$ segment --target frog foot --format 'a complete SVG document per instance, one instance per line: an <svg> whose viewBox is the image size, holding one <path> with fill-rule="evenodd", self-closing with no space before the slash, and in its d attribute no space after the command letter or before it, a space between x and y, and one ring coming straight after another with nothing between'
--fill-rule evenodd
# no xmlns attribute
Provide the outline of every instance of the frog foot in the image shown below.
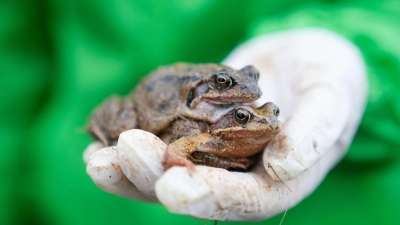
<svg viewBox="0 0 400 225"><path fill-rule="evenodd" d="M104 101L101 105L97 107L93 113L89 123L88 129L93 138L100 141L106 146L116 145L120 134L124 131L136 128L136 123L137 118L134 110L132 102L128 99L124 99L120 97L116 96L112 96Z"/></svg>
<svg viewBox="0 0 400 225"><path fill-rule="evenodd" d="M172 155L167 152L165 156L164 165L164 169L167 170L173 166L183 166L188 168L190 172L195 172L195 164L193 163L189 160L183 157Z"/></svg>
<svg viewBox="0 0 400 225"><path fill-rule="evenodd" d="M247 158L237 158L239 159L229 160L225 162L226 164L227 169L238 169L247 170L253 163L253 161L252 161Z"/></svg>

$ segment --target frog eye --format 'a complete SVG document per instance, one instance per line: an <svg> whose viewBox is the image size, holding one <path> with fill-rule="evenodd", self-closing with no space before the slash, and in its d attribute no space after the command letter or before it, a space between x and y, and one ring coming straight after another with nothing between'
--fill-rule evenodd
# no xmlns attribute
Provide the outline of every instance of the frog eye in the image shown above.
<svg viewBox="0 0 400 225"><path fill-rule="evenodd" d="M280 112L279 108L275 105L274 106L273 113L277 118L279 116Z"/></svg>
<svg viewBox="0 0 400 225"><path fill-rule="evenodd" d="M251 116L250 112L247 110L242 108L238 108L235 112L235 118L236 122L238 122L240 124L244 124L248 122L250 120Z"/></svg>
<svg viewBox="0 0 400 225"><path fill-rule="evenodd" d="M232 78L227 75L228 74L222 73L217 73L215 76L215 80L214 82L216 89L221 90L227 89L227 88L231 87L233 82L232 83Z"/></svg>

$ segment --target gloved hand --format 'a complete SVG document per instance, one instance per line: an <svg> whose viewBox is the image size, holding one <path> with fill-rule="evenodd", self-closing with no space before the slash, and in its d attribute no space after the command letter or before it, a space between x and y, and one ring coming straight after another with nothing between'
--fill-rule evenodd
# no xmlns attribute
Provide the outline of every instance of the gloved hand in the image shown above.
<svg viewBox="0 0 400 225"><path fill-rule="evenodd" d="M258 37L238 46L223 63L237 69L250 64L260 70L259 84L263 92L262 98L257 101L258 105L271 101L280 107L281 114L280 119L283 125L281 132L271 140L264 152L263 160L249 172L230 172L223 169L200 166L193 173L184 167L174 167L164 172L162 162L167 146L154 135L140 130L130 130L121 134L117 146L101 149L100 143L94 143L85 150L84 157L88 163L87 172L96 184L105 191L131 199L153 202L160 202L173 212L213 220L253 221L266 219L295 205L312 192L346 152L360 121L365 105L367 85L365 68L360 54L354 46L342 38L328 31L317 29L304 29L277 33Z"/></svg>

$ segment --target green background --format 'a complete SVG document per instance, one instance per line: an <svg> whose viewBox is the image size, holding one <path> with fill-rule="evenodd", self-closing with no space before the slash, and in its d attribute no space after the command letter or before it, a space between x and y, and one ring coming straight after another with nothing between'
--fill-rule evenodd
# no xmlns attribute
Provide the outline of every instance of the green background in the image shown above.
<svg viewBox="0 0 400 225"><path fill-rule="evenodd" d="M332 30L346 37L360 48L367 64L370 87L367 108L358 132L347 156L328 176L314 193L294 208L288 211L283 224L400 224L400 93L400 1L332 1L302 0L269 1L261 0L244 1L222 0L133 1L125 0L108 1L100 0L71 1L21 0L1 0L0 5L0 127L1 148L0 163L0 224L212 224L212 222L169 213L163 206L130 201L105 193L95 186L86 174L81 154L91 140L84 130L90 111L111 93L127 94L144 75L158 66L180 61L197 62L220 62L235 46L256 35L293 28L308 27L320 27ZM254 224L279 224L282 214L268 220Z"/></svg>

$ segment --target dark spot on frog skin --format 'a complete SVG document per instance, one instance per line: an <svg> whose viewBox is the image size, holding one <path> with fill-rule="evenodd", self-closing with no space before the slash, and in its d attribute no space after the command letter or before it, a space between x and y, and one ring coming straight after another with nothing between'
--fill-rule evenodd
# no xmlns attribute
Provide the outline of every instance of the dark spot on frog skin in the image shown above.
<svg viewBox="0 0 400 225"><path fill-rule="evenodd" d="M177 79L177 77L173 75L169 75L165 76L162 80L164 82L171 82L176 79Z"/></svg>
<svg viewBox="0 0 400 225"><path fill-rule="evenodd" d="M196 76L188 76L186 77L182 77L180 78L183 84L184 83L192 83L202 79L202 77Z"/></svg>
<svg viewBox="0 0 400 225"><path fill-rule="evenodd" d="M164 103L162 104L160 104L157 109L157 111L161 112L164 111L165 111L165 110L168 106L168 104Z"/></svg>
<svg viewBox="0 0 400 225"><path fill-rule="evenodd" d="M149 83L146 88L148 92L149 90L149 92L153 91L154 88L157 82L155 81L153 81Z"/></svg>

